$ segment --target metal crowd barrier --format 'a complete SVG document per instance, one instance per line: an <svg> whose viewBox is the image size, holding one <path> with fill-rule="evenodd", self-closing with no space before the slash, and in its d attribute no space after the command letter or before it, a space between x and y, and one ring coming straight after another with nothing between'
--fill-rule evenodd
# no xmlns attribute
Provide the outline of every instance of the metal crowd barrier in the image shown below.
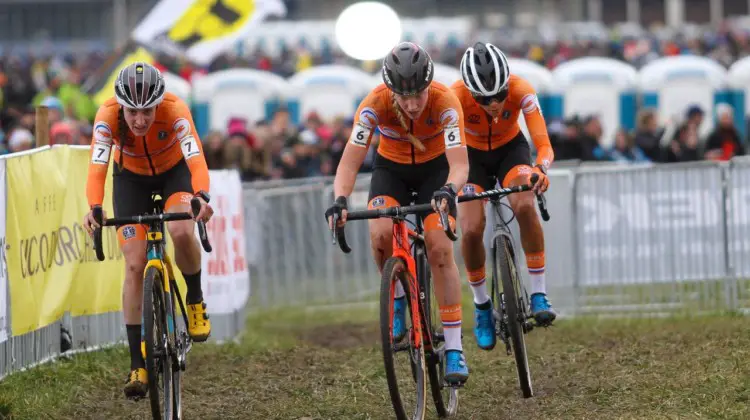
<svg viewBox="0 0 750 420"><path fill-rule="evenodd" d="M750 159L738 158L723 164L709 162L640 166L609 166L569 165L550 171L551 187L546 196L552 220L543 224L546 244L548 291L553 304L566 316L593 314L603 316L662 315L678 311L701 312L729 310L750 312L750 184ZM246 255L250 269L251 295L245 309L229 315L212 315L213 340L231 340L243 331L246 311L271 307L324 305L376 301L379 277L370 252L368 224L363 222L347 224L347 237L354 251L346 256L333 244L322 213L332 200L332 177L269 183L244 184ZM60 355L89 350L125 341L123 321L119 313L80 317L65 316L62 320L36 331L0 343L0 377ZM365 207L370 175L361 175L350 200L352 207ZM526 280L525 262L521 251L519 271ZM517 250L521 250L518 228L513 224ZM461 256L456 243L456 260L461 266ZM489 218L486 239L492 226Z"/></svg>

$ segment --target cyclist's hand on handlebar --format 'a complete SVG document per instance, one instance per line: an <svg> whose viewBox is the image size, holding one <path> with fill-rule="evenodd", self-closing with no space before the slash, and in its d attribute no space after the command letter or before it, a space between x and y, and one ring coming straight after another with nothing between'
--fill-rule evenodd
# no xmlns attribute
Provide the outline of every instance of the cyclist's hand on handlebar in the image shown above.
<svg viewBox="0 0 750 420"><path fill-rule="evenodd" d="M201 206L199 213L197 215L193 214L195 221L202 221L206 223L210 220L214 213L212 208L201 196L196 196L200 202Z"/></svg>
<svg viewBox="0 0 750 420"><path fill-rule="evenodd" d="M83 220L83 228L87 231L89 235L93 235L94 230L101 227L101 226L96 220L94 216L94 211L92 208L85 216ZM106 213L102 208L102 218L103 220L107 218Z"/></svg>
<svg viewBox="0 0 750 420"><path fill-rule="evenodd" d="M333 221L334 215L337 216L337 227L343 227L346 221L348 203L347 202L347 198L344 196L337 197L332 206L327 209L325 213L325 217L328 223L330 229L333 230Z"/></svg>
<svg viewBox="0 0 750 420"><path fill-rule="evenodd" d="M434 192L431 203L433 208L436 212L448 213L454 217L456 213L457 201L457 193L454 186L451 184L446 184L438 190Z"/></svg>
<svg viewBox="0 0 750 420"><path fill-rule="evenodd" d="M535 166L532 170L532 182L533 186L532 190L534 193L539 194L546 192L549 186L549 178L539 166ZM534 175L536 175L536 182L534 182Z"/></svg>

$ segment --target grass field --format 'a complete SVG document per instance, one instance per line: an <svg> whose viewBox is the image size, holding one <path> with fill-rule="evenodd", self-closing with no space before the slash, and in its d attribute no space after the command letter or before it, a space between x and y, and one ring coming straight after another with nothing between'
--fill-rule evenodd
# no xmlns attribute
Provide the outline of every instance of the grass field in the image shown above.
<svg viewBox="0 0 750 420"><path fill-rule="evenodd" d="M746 318L734 316L617 321L588 319L562 320L549 330L534 330L527 338L536 397L528 400L521 399L512 359L498 349L484 353L476 349L470 329L472 316L466 312L465 341L472 376L460 395L459 419L750 419L750 324ZM185 416L189 419L393 419L377 340L376 307L349 309L337 312L275 312L249 318L248 331L239 344L218 345L196 345L189 356L185 388ZM125 347L83 355L10 376L0 383L0 419L133 419L148 418L148 401L130 402L121 397L128 365Z"/></svg>

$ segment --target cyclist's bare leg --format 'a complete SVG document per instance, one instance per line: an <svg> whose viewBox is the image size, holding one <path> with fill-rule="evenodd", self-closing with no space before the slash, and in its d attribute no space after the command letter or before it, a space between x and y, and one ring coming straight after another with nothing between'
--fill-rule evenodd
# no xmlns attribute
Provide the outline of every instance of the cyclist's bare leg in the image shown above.
<svg viewBox="0 0 750 420"><path fill-rule="evenodd" d="M536 210L536 198L533 192L528 191L509 195L509 201L518 221L522 245L526 258L530 281L531 307L532 313L540 325L546 325L550 323L556 318L556 314L546 297L545 266L545 251L544 234L539 217ZM503 182L504 187L530 184L530 171L528 166L521 165L513 168L505 178Z"/></svg>
<svg viewBox="0 0 750 420"><path fill-rule="evenodd" d="M447 237L439 223L439 217L434 212L425 218L425 239L428 257L432 273L433 282L443 328L443 332L445 340L445 367L444 378L448 383L460 384L466 381L469 375L469 370L464 357L461 334L462 316L460 275L453 255L453 242ZM455 221L451 219L451 225L455 226Z"/></svg>
<svg viewBox="0 0 750 420"><path fill-rule="evenodd" d="M195 234L195 222L191 220L184 220L167 223L167 228L174 245L175 263L184 277L187 288L186 300L189 320L188 331L193 340L198 342L205 341L210 333L210 323L203 298L201 283L201 251L199 242ZM177 212L192 212L188 201L193 195L186 193L173 194L167 201L164 211L170 213Z"/></svg>
<svg viewBox="0 0 750 420"><path fill-rule="evenodd" d="M391 219L370 219L369 223L371 243L372 254L379 271L381 271L385 262L393 253L392 247L393 235L393 223Z"/></svg>
<svg viewBox="0 0 750 420"><path fill-rule="evenodd" d="M487 291L485 276L485 267L486 255L484 242L485 218L485 208L483 199L461 203L459 204L458 209L459 221L461 233L461 250L465 266L468 274L468 278L474 298L474 304L483 304L489 301L490 297Z"/></svg>
<svg viewBox="0 0 750 420"><path fill-rule="evenodd" d="M445 333L447 350L462 350L461 337L460 333L462 320L461 313L461 289L459 272L453 254L453 244L438 224L438 216L434 213L425 218L425 239L428 257L431 269L436 296Z"/></svg>
<svg viewBox="0 0 750 420"><path fill-rule="evenodd" d="M139 398L145 396L147 391L146 385L145 364L141 350L142 332L143 275L146 264L146 252L145 229L141 226L131 226L121 227L118 231L118 236L125 261L125 275L122 298L123 310L131 362L131 371L125 389L126 396L130 398Z"/></svg>

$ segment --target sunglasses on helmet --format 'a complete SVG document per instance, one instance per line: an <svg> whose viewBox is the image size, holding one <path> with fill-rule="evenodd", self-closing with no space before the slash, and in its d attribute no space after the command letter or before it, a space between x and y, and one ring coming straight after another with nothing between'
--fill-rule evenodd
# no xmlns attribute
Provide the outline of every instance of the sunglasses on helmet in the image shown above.
<svg viewBox="0 0 750 420"><path fill-rule="evenodd" d="M482 105L488 106L494 101L503 102L508 96L509 92L507 88L501 90L494 95L488 96L478 95L474 94L472 95L475 101Z"/></svg>

